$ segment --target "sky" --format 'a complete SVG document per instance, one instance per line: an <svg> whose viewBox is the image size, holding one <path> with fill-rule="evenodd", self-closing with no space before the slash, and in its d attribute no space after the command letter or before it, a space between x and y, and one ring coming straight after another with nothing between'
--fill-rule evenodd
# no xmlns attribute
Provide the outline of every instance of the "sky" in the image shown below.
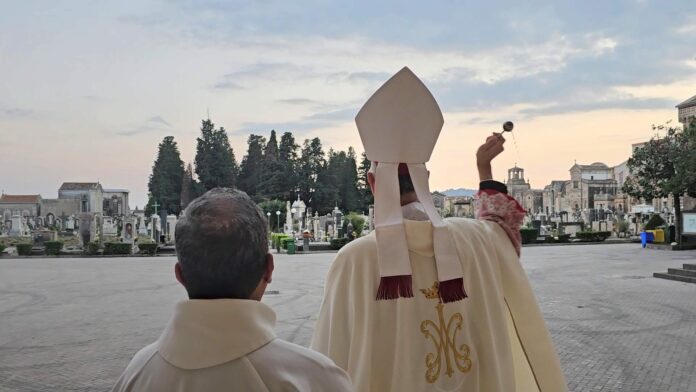
<svg viewBox="0 0 696 392"><path fill-rule="evenodd" d="M193 161L201 120L207 117L227 130L238 161L244 156L248 134L292 131L299 141L318 136L327 148L363 150L353 120L360 107L379 86L402 67L407 65L426 83L441 106L446 122L430 162L431 190L478 186L474 152L490 132L499 131L504 120L515 121L514 142L509 136L506 151L493 162L494 176L502 180L514 164L524 168L533 188L542 188L552 180L569 179L568 169L576 162L618 164L629 158L631 144L649 139L654 133L651 124L676 123L676 105L696 94L696 11L692 1L502 1L286 1L37 1L5 2L0 13L0 187L8 194L38 194L53 199L62 181L98 181L106 188L125 188L131 190L131 208L145 205L148 179L160 140L169 135L176 137L184 162Z"/></svg>

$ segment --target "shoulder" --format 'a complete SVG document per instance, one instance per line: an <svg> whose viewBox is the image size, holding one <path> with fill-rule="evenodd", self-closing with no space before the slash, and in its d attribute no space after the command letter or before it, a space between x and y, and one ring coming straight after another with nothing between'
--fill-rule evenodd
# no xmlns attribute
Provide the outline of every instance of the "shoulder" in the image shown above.
<svg viewBox="0 0 696 392"><path fill-rule="evenodd" d="M127 390L129 385L140 373L157 352L157 343L155 342L143 348L136 353L121 376L120 376L112 390L115 391Z"/></svg>
<svg viewBox="0 0 696 392"><path fill-rule="evenodd" d="M376 264L372 259L377 256L377 246L376 237L374 232L354 240L350 242L340 249L336 256L331 268L332 272L351 270L358 268L368 267Z"/></svg>
<svg viewBox="0 0 696 392"><path fill-rule="evenodd" d="M317 352L307 348L281 339L274 339L269 345L268 353L289 367L296 367L300 369L306 369L309 367L314 367L320 369L331 369L336 367L333 361L325 356ZM290 361L280 360L283 358L288 359L293 358L294 362Z"/></svg>
<svg viewBox="0 0 696 392"><path fill-rule="evenodd" d="M263 347L248 355L249 360L267 384L287 384L311 386L323 386L317 390L330 390L341 391L350 389L349 379L344 370L335 365L332 360L319 353L304 347L279 339L275 339Z"/></svg>
<svg viewBox="0 0 696 392"><path fill-rule="evenodd" d="M472 233L476 232L481 233L485 233L490 232L492 227L491 222L477 219L465 218L447 218L443 220L447 225L450 228L455 232L461 232Z"/></svg>
<svg viewBox="0 0 696 392"><path fill-rule="evenodd" d="M357 254L361 255L367 253L376 251L376 236L373 232L367 235L356 239L350 242L340 249L336 257L350 257Z"/></svg>

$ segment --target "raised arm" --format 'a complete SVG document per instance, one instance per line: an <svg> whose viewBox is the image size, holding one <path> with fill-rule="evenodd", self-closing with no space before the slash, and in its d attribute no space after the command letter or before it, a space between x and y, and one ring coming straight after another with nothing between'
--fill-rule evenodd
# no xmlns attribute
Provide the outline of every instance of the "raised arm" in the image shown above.
<svg viewBox="0 0 696 392"><path fill-rule="evenodd" d="M521 241L520 229L525 215L525 211L514 198L508 195L506 184L493 180L491 161L504 150L505 139L500 133L493 133L477 151L477 164L480 181L480 188L477 194L476 213L477 219L488 220L498 223L506 232L519 256L520 253Z"/></svg>

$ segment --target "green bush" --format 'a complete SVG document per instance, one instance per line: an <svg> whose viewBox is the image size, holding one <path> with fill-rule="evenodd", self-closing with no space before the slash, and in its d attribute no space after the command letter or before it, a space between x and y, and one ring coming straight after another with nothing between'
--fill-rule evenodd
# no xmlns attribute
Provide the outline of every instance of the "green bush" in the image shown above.
<svg viewBox="0 0 696 392"><path fill-rule="evenodd" d="M283 240L289 238L290 238L290 236L286 234L282 233L272 233L271 236L272 247L276 249L280 249L283 245Z"/></svg>
<svg viewBox="0 0 696 392"><path fill-rule="evenodd" d="M90 242L84 246L83 253L86 255L95 255L99 253L100 245L98 242Z"/></svg>
<svg viewBox="0 0 696 392"><path fill-rule="evenodd" d="M568 243L570 239L570 234L561 234L557 236L556 241L556 242L561 243Z"/></svg>
<svg viewBox="0 0 696 392"><path fill-rule="evenodd" d="M114 242L104 243L104 255L128 255L132 253L132 244Z"/></svg>
<svg viewBox="0 0 696 392"><path fill-rule="evenodd" d="M45 250L46 255L59 255L63 247L63 242L59 241L46 241L48 242L44 242Z"/></svg>
<svg viewBox="0 0 696 392"><path fill-rule="evenodd" d="M138 245L139 251L139 253L154 256L157 252L158 248L158 244L154 243L143 243Z"/></svg>
<svg viewBox="0 0 696 392"><path fill-rule="evenodd" d="M347 244L350 240L351 239L345 237L343 238L336 238L331 240L330 243L331 249L335 250L339 250L340 249Z"/></svg>
<svg viewBox="0 0 696 392"><path fill-rule="evenodd" d="M32 250L32 244L22 243L21 244L17 244L16 247L18 255L24 255L22 256L30 255Z"/></svg>
<svg viewBox="0 0 696 392"><path fill-rule="evenodd" d="M362 233L363 229L365 225L365 219L360 215L354 212L352 212L344 217L343 224L342 229L343 227L343 232L347 234L348 229L348 225L350 222L353 226L353 231L356 237L360 237Z"/></svg>
<svg viewBox="0 0 696 392"><path fill-rule="evenodd" d="M522 244L526 244L535 243L537 239L538 235L538 230L533 228L521 228L520 231L522 242Z"/></svg>
<svg viewBox="0 0 696 392"><path fill-rule="evenodd" d="M0 255L1 255L5 248L5 246L1 244L0 245Z"/></svg>
<svg viewBox="0 0 696 392"><path fill-rule="evenodd" d="M659 214L653 214L645 225L643 230L654 230L660 226L664 226L666 222L664 220Z"/></svg>
<svg viewBox="0 0 696 392"><path fill-rule="evenodd" d="M595 231L589 230L591 231L581 231L576 233L576 237L583 242L600 242L606 240L612 233L608 231Z"/></svg>

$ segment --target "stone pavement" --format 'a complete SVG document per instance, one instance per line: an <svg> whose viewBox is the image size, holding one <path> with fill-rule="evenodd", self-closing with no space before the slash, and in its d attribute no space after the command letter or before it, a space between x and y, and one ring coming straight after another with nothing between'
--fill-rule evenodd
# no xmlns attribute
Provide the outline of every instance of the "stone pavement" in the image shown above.
<svg viewBox="0 0 696 392"><path fill-rule="evenodd" d="M696 251L676 252L643 249L633 244L613 245L553 246L523 248L523 261L551 331L572 391L696 391L696 285L653 278L652 273L696 261ZM173 277L174 257L152 258L0 259L0 391L107 391L137 350L156 339L170 316L174 302L185 298L185 293ZM277 256L275 279L269 290L278 291L264 298L278 313L277 331L280 337L304 345L308 344L321 298L324 277L333 254Z"/></svg>

